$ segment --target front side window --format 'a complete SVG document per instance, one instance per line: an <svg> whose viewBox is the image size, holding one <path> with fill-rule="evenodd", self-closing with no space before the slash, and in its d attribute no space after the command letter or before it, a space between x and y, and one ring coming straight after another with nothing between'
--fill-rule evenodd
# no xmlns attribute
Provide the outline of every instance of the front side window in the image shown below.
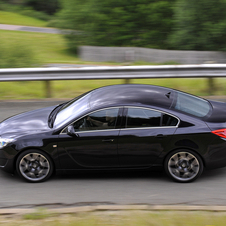
<svg viewBox="0 0 226 226"><path fill-rule="evenodd" d="M74 126L75 131L83 131L98 130L115 129L116 127L117 119L119 108L112 108L110 109L105 109L94 112L73 123L73 128Z"/></svg>
<svg viewBox="0 0 226 226"><path fill-rule="evenodd" d="M128 108L128 111L126 119L126 128L140 128L151 127L170 126L176 126L178 123L178 119L172 116L158 111L141 108Z"/></svg>

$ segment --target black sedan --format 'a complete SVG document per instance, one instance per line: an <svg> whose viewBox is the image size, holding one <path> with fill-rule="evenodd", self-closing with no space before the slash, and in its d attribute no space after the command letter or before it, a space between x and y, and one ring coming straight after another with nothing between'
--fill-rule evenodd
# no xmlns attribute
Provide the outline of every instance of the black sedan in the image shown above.
<svg viewBox="0 0 226 226"><path fill-rule="evenodd" d="M217 168L226 166L226 104L221 102L209 101L192 95L168 88L146 85L116 85L99 88L86 93L66 103L20 114L4 120L0 125L0 168L10 173L16 171L21 177L30 182L40 182L49 178L53 172L68 172L84 170L139 170L150 169L156 166L162 166L172 179L179 182L192 182L202 174L204 168Z"/></svg>

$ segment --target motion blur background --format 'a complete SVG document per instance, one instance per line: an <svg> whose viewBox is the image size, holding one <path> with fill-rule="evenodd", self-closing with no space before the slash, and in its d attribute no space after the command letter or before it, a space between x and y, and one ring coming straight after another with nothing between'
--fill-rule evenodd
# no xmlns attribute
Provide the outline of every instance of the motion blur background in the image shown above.
<svg viewBox="0 0 226 226"><path fill-rule="evenodd" d="M51 67L75 67L107 65L113 66L122 65L165 65L226 63L226 0L0 0L0 68ZM147 204L176 205L185 204L185 211L175 212L165 211L149 213L130 212L124 216L121 212L111 211L107 214L103 210L95 217L85 214L51 218L41 209L34 213L21 218L13 218L5 213L6 219L0 214L0 225L23 225L26 219L37 220L28 222L29 225L132 225L218 225L225 225L225 169L219 169L212 172L207 172L198 182L186 185L169 182L163 175L155 174L117 174L89 176L61 177L44 184L27 184L0 171L1 184L0 189L0 208L33 208L42 206L46 207L57 206L67 207L74 206L108 204ZM46 85L45 81L0 82L0 120L23 111L57 104L66 99L70 99L91 89L110 84L120 84L125 82L151 84L165 86L203 96L214 95L224 99L226 94L226 78L188 78L186 79L159 79L99 80L51 81L51 98L46 100ZM214 212L200 213L188 212L186 208L189 204L193 206L198 205L216 205L223 206L222 215ZM76 222L67 223L68 218L71 222L75 218ZM77 219L83 220L80 224Z"/></svg>
<svg viewBox="0 0 226 226"><path fill-rule="evenodd" d="M174 64L226 63L226 38L226 0L115 0L20 0L0 0L0 24L18 25L25 29L0 29L0 68L43 67L59 66L70 67L93 65L151 65ZM222 78L211 80L212 91L208 87L210 80L201 78L199 79L160 79L130 80L129 83L145 83L165 86L178 89L198 95L226 95L226 80ZM52 81L52 98L72 98L88 90L105 85L125 83L123 80L93 80L89 81ZM1 82L0 99L34 99L45 98L45 84L41 82ZM27 32L30 30L25 26L60 29L58 33Z"/></svg>

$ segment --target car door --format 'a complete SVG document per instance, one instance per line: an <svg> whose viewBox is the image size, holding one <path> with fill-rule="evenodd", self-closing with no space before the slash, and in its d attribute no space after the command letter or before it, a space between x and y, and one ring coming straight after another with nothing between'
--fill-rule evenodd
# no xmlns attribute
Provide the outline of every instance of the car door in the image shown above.
<svg viewBox="0 0 226 226"><path fill-rule="evenodd" d="M118 151L120 163L121 167L144 167L151 166L155 161L162 151L166 149L169 142L172 136L176 130L179 120L171 115L155 110L146 108L132 107L124 108L124 118L123 122L124 128L122 128L119 134L118 147Z"/></svg>
<svg viewBox="0 0 226 226"><path fill-rule="evenodd" d="M60 159L61 167L64 169L94 168L98 168L105 167L105 168L118 167L119 163L117 151L117 146L119 131L120 123L121 123L119 114L122 113L122 109L116 107L112 108L103 109L99 110L86 115L73 123L72 124L75 132L75 136L71 136L66 133L66 128L59 136L58 144L58 148Z"/></svg>

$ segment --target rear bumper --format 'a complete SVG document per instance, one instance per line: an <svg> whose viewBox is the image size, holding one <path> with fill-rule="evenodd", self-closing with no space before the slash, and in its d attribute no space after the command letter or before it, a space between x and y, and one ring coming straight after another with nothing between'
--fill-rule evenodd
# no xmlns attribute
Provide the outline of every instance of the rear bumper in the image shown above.
<svg viewBox="0 0 226 226"><path fill-rule="evenodd" d="M208 154L203 156L205 159L205 164L206 168L210 168L211 169L225 167L226 165L226 139L223 138L218 138L218 140L220 139L221 141L221 142L213 144L209 146Z"/></svg>

